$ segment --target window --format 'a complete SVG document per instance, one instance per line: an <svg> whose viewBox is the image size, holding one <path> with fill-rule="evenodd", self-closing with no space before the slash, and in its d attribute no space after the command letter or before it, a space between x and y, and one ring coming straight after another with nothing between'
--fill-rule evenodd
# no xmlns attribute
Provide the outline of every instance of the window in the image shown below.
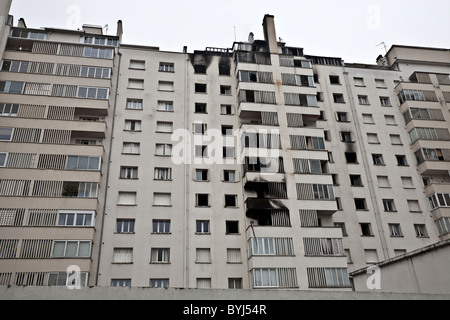
<svg viewBox="0 0 450 320"><path fill-rule="evenodd" d="M159 81L158 86L158 90L161 91L167 91L171 92L174 91L174 82L164 81Z"/></svg>
<svg viewBox="0 0 450 320"><path fill-rule="evenodd" d="M349 122L348 113L344 112L338 112L337 115L337 121L340 122Z"/></svg>
<svg viewBox="0 0 450 320"><path fill-rule="evenodd" d="M368 143L371 144L380 144L380 142L377 134L375 133L367 133Z"/></svg>
<svg viewBox="0 0 450 320"><path fill-rule="evenodd" d="M17 104L5 104L1 103L0 106L0 116L9 117L17 117L19 108L19 105Z"/></svg>
<svg viewBox="0 0 450 320"><path fill-rule="evenodd" d="M358 163L357 158L357 154L354 152L346 152L345 154L346 160L348 164L356 164Z"/></svg>
<svg viewBox="0 0 450 320"><path fill-rule="evenodd" d="M231 234L239 234L239 221L226 221L226 234L230 235Z"/></svg>
<svg viewBox="0 0 450 320"><path fill-rule="evenodd" d="M366 250L365 251L366 263L370 264L374 264L378 263L378 259L377 250L373 249L368 249Z"/></svg>
<svg viewBox="0 0 450 320"><path fill-rule="evenodd" d="M277 271L276 269L253 269L254 285L256 287L277 287L279 286L278 282Z"/></svg>
<svg viewBox="0 0 450 320"><path fill-rule="evenodd" d="M202 158L207 158L208 156L208 151L207 146L195 146L195 157Z"/></svg>
<svg viewBox="0 0 450 320"><path fill-rule="evenodd" d="M414 188L414 185L412 177L401 177L402 183L404 188Z"/></svg>
<svg viewBox="0 0 450 320"><path fill-rule="evenodd" d="M381 154L372 154L373 161L374 165L385 165L383 157Z"/></svg>
<svg viewBox="0 0 450 320"><path fill-rule="evenodd" d="M171 122L162 122L158 121L157 124L156 132L161 133L172 133L173 131L173 123Z"/></svg>
<svg viewBox="0 0 450 320"><path fill-rule="evenodd" d="M174 68L174 64L172 63L165 63L161 62L159 66L159 71L162 72L173 72L171 73L175 72Z"/></svg>
<svg viewBox="0 0 450 320"><path fill-rule="evenodd" d="M94 224L94 218L95 212L87 211L59 211L57 225L58 226L80 227L93 226Z"/></svg>
<svg viewBox="0 0 450 320"><path fill-rule="evenodd" d="M171 193L154 193L153 200L153 206L171 206Z"/></svg>
<svg viewBox="0 0 450 320"><path fill-rule="evenodd" d="M133 219L117 219L116 224L116 233L134 233L135 231L135 220Z"/></svg>
<svg viewBox="0 0 450 320"><path fill-rule="evenodd" d="M122 205L135 206L137 203L137 193L135 192L119 192L119 194L118 205Z"/></svg>
<svg viewBox="0 0 450 320"><path fill-rule="evenodd" d="M223 158L230 159L234 159L235 157L235 148L233 147L223 147Z"/></svg>
<svg viewBox="0 0 450 320"><path fill-rule="evenodd" d="M209 234L210 232L210 221L208 220L203 221L201 220L197 220L196 223L196 233L199 234Z"/></svg>
<svg viewBox="0 0 450 320"><path fill-rule="evenodd" d="M237 207L237 195L225 195L225 207Z"/></svg>
<svg viewBox="0 0 450 320"><path fill-rule="evenodd" d="M141 60L130 60L130 67L128 68L132 69L141 70L145 70L145 61Z"/></svg>
<svg viewBox="0 0 450 320"><path fill-rule="evenodd" d="M232 105L221 105L221 115L230 115L234 114L234 111Z"/></svg>
<svg viewBox="0 0 450 320"><path fill-rule="evenodd" d="M359 77L354 77L354 80L355 86L359 86L361 87L365 86L364 79Z"/></svg>
<svg viewBox="0 0 450 320"><path fill-rule="evenodd" d="M390 184L388 176L377 176L378 184L379 187L382 188L390 188Z"/></svg>
<svg viewBox="0 0 450 320"><path fill-rule="evenodd" d="M417 237L420 238L425 238L429 237L426 227L424 224L415 224L414 227L416 234Z"/></svg>
<svg viewBox="0 0 450 320"><path fill-rule="evenodd" d="M96 171L100 170L101 164L101 157L76 156L69 156L67 157L66 168L68 170L89 170Z"/></svg>
<svg viewBox="0 0 450 320"><path fill-rule="evenodd" d="M16 37L21 38L30 39L45 40L46 38L46 33L40 32L33 32L25 30L17 29L13 29L12 32L12 37Z"/></svg>
<svg viewBox="0 0 450 320"><path fill-rule="evenodd" d="M228 288L231 289L242 289L242 278L229 278L228 281Z"/></svg>
<svg viewBox="0 0 450 320"><path fill-rule="evenodd" d="M29 62L27 61L12 61L4 60L2 66L1 71L18 72L22 73L26 73L28 72Z"/></svg>
<svg viewBox="0 0 450 320"><path fill-rule="evenodd" d="M140 153L140 143L136 143L124 142L123 145L122 154L137 155L141 154Z"/></svg>
<svg viewBox="0 0 450 320"><path fill-rule="evenodd" d="M60 240L54 241L52 257L57 258L89 258L91 255L91 247L92 241L80 241L66 240L68 241Z"/></svg>
<svg viewBox="0 0 450 320"><path fill-rule="evenodd" d="M91 47L86 47L84 48L83 57L106 59L112 59L114 55L114 49L102 49Z"/></svg>
<svg viewBox="0 0 450 320"><path fill-rule="evenodd" d="M376 87L379 88L386 88L385 81L384 79L375 79Z"/></svg>
<svg viewBox="0 0 450 320"><path fill-rule="evenodd" d="M233 131L233 126L231 125L222 125L222 135L228 136L232 136L234 132Z"/></svg>
<svg viewBox="0 0 450 320"><path fill-rule="evenodd" d="M154 177L155 180L159 180L168 181L172 180L172 169L170 168L155 168Z"/></svg>
<svg viewBox="0 0 450 320"><path fill-rule="evenodd" d="M209 181L209 170L207 169L196 169L195 172L195 181Z"/></svg>
<svg viewBox="0 0 450 320"><path fill-rule="evenodd" d="M162 288L166 289L169 288L169 279L150 279L150 288Z"/></svg>
<svg viewBox="0 0 450 320"><path fill-rule="evenodd" d="M131 287L131 279L112 279L111 282L111 287L123 287L121 288Z"/></svg>
<svg viewBox="0 0 450 320"><path fill-rule="evenodd" d="M380 97L380 100L381 106L386 107L391 107L392 105L390 101L390 98L388 97Z"/></svg>
<svg viewBox="0 0 450 320"><path fill-rule="evenodd" d="M150 263L170 263L170 249L166 248L152 248L151 251L151 258Z"/></svg>
<svg viewBox="0 0 450 320"><path fill-rule="evenodd" d="M111 262L118 264L128 264L133 263L133 249L131 248L114 248L113 251L113 261Z"/></svg>
<svg viewBox="0 0 450 320"><path fill-rule="evenodd" d="M362 114L363 122L365 124L375 124L374 119L372 114L364 114L366 113Z"/></svg>
<svg viewBox="0 0 450 320"><path fill-rule="evenodd" d="M138 79L129 79L128 82L128 89L134 89L143 90L144 88L144 80Z"/></svg>
<svg viewBox="0 0 450 320"><path fill-rule="evenodd" d="M137 120L125 120L125 131L132 131L137 132L141 131L141 121Z"/></svg>
<svg viewBox="0 0 450 320"><path fill-rule="evenodd" d="M335 103L345 103L344 97L343 94L339 94L335 93L334 95L333 93L333 98Z"/></svg>
<svg viewBox="0 0 450 320"><path fill-rule="evenodd" d="M231 87L232 86L222 86L224 85L220 86L220 94L225 95L231 95L232 92Z"/></svg>
<svg viewBox="0 0 450 320"><path fill-rule="evenodd" d="M352 137L352 133L350 132L341 132L341 141L347 143L349 143L354 142Z"/></svg>
<svg viewBox="0 0 450 320"><path fill-rule="evenodd" d="M212 284L211 283L211 278L197 278L196 281L196 288L199 289L211 289Z"/></svg>
<svg viewBox="0 0 450 320"><path fill-rule="evenodd" d="M207 85L205 84L196 83L195 86L195 93L206 93L207 91Z"/></svg>
<svg viewBox="0 0 450 320"><path fill-rule="evenodd" d="M170 144L156 144L156 148L155 155L158 156L172 156L172 145Z"/></svg>
<svg viewBox="0 0 450 320"><path fill-rule="evenodd" d="M196 207L209 207L210 205L209 198L209 194L196 194Z"/></svg>
<svg viewBox="0 0 450 320"><path fill-rule="evenodd" d="M5 93L18 94L22 94L24 86L24 82L22 82L0 81L0 93Z"/></svg>
<svg viewBox="0 0 450 320"><path fill-rule="evenodd" d="M369 102L368 96L362 95L358 95L358 100L360 105L367 105L371 104Z"/></svg>
<svg viewBox="0 0 450 320"><path fill-rule="evenodd" d="M129 99L127 101L127 105L126 109L131 110L143 110L143 100Z"/></svg>
<svg viewBox="0 0 450 320"><path fill-rule="evenodd" d="M174 110L174 105L173 101L158 101L157 111L169 112L173 112Z"/></svg>
<svg viewBox="0 0 450 320"><path fill-rule="evenodd" d="M394 200L387 199L383 199L382 201L385 212L396 212L395 203L394 205Z"/></svg>
<svg viewBox="0 0 450 320"><path fill-rule="evenodd" d="M354 199L356 210L362 210L366 211L367 209L366 200L364 199Z"/></svg>
<svg viewBox="0 0 450 320"><path fill-rule="evenodd" d="M241 250L239 249L235 249L227 248L227 263L242 263L241 252Z"/></svg>
<svg viewBox="0 0 450 320"><path fill-rule="evenodd" d="M402 155L396 155L397 162L398 166L408 166L407 159L406 161L406 156Z"/></svg>
<svg viewBox="0 0 450 320"><path fill-rule="evenodd" d="M345 223L340 223L336 222L335 224L334 222L334 226L337 228L341 228L343 236L345 237L349 235L348 234L346 228Z"/></svg>
<svg viewBox="0 0 450 320"><path fill-rule="evenodd" d="M8 153L2 152L0 152L0 167L4 167L6 166L7 156L8 158Z"/></svg>
<svg viewBox="0 0 450 320"><path fill-rule="evenodd" d="M207 104L203 103L196 103L195 106L195 113L203 114L207 114Z"/></svg>
<svg viewBox="0 0 450 320"><path fill-rule="evenodd" d="M171 223L170 220L153 220L153 224L152 233L157 234L169 234L170 232L170 227Z"/></svg>
<svg viewBox="0 0 450 320"><path fill-rule="evenodd" d="M211 249L207 248L197 248L196 251L196 263L211 263Z"/></svg>
<svg viewBox="0 0 450 320"><path fill-rule="evenodd" d="M8 128L0 127L0 141L10 141L12 140L12 136L14 129L12 128Z"/></svg>
<svg viewBox="0 0 450 320"><path fill-rule="evenodd" d="M120 175L120 179L138 179L138 167L121 167Z"/></svg>
<svg viewBox="0 0 450 320"><path fill-rule="evenodd" d="M339 76L329 76L330 80L330 84L340 85L338 84L340 84L340 80Z"/></svg>
<svg viewBox="0 0 450 320"><path fill-rule="evenodd" d="M417 200L407 200L408 207L410 212L419 213L423 212L422 211L420 207L419 201Z"/></svg>
<svg viewBox="0 0 450 320"><path fill-rule="evenodd" d="M356 186L360 187L363 186L361 176L359 175L350 175L351 186Z"/></svg>
<svg viewBox="0 0 450 320"><path fill-rule="evenodd" d="M386 124L389 125L391 125L396 126L397 124L394 116L392 115L385 115Z"/></svg>
<svg viewBox="0 0 450 320"><path fill-rule="evenodd" d="M108 99L109 91L109 89L107 88L86 87L78 87L78 91L77 96L78 98L89 99L95 99L104 100Z"/></svg>
<svg viewBox="0 0 450 320"><path fill-rule="evenodd" d="M63 197L68 197L89 198L97 198L98 194L98 183L82 182L64 182L63 185L63 191L62 193Z"/></svg>
<svg viewBox="0 0 450 320"><path fill-rule="evenodd" d="M199 134L204 135L207 131L207 124L205 123L195 123L193 124L194 128L194 134Z"/></svg>
<svg viewBox="0 0 450 320"><path fill-rule="evenodd" d="M228 170L224 170L224 182L236 182L236 171Z"/></svg>
<svg viewBox="0 0 450 320"><path fill-rule="evenodd" d="M390 134L391 144L394 145L403 145L403 143L402 143L400 135L398 135L392 134L391 136Z"/></svg>
<svg viewBox="0 0 450 320"><path fill-rule="evenodd" d="M362 236L373 236L371 224L369 223L360 223L361 230L362 234Z"/></svg>
<svg viewBox="0 0 450 320"><path fill-rule="evenodd" d="M389 228L391 237L402 237L402 232L400 226L400 224L389 224Z"/></svg>
<svg viewBox="0 0 450 320"><path fill-rule="evenodd" d="M87 44L105 45L112 46L118 46L118 40L116 39L110 39L101 37L97 37L87 36L84 39L84 43Z"/></svg>

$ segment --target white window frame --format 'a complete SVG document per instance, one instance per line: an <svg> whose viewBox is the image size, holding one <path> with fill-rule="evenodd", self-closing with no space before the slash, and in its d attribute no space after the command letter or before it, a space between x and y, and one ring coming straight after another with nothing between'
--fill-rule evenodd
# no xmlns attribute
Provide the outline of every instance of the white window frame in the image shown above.
<svg viewBox="0 0 450 320"><path fill-rule="evenodd" d="M174 145L168 144L156 144L155 152L155 156L168 157L172 156L173 146ZM158 154L159 151L162 151L162 154Z"/></svg>
<svg viewBox="0 0 450 320"><path fill-rule="evenodd" d="M155 234L170 234L171 226L171 220L158 219L154 219L152 222L152 233Z"/></svg>
<svg viewBox="0 0 450 320"><path fill-rule="evenodd" d="M150 263L155 264L169 264L170 262L170 248L151 248L151 258Z"/></svg>
<svg viewBox="0 0 450 320"><path fill-rule="evenodd" d="M263 287L261 288L268 287L279 287L278 274L278 270L275 268L257 268L259 269L254 269L252 270L254 283L254 287Z"/></svg>
<svg viewBox="0 0 450 320"><path fill-rule="evenodd" d="M91 257L92 249L92 241L90 240L54 240L53 244L52 253L52 258L89 258ZM77 245L77 251L75 256L67 256L67 245L70 243L76 243ZM88 243L89 245L89 254L86 256L79 256L80 254L80 246L81 244L85 244ZM55 256L55 247L57 243L63 243L64 245L63 255L61 256Z"/></svg>
<svg viewBox="0 0 450 320"><path fill-rule="evenodd" d="M127 99L127 104L126 109L129 110L143 110L143 100L141 99Z"/></svg>
<svg viewBox="0 0 450 320"><path fill-rule="evenodd" d="M0 116L7 117L17 117L20 105L19 104L1 103L0 106ZM9 106L9 110L10 111L6 112L5 111L8 105ZM13 110L16 109L16 111Z"/></svg>
<svg viewBox="0 0 450 320"><path fill-rule="evenodd" d="M96 212L94 211L72 210L59 210L56 225L62 227L78 227L76 228L85 227L91 227L95 226L95 220ZM81 225L77 224L79 216L83 216L83 220ZM69 224L69 215L73 215L73 220L72 224ZM90 219L90 224L86 224L86 216L91 216ZM61 225L61 219L64 219L64 221Z"/></svg>
<svg viewBox="0 0 450 320"><path fill-rule="evenodd" d="M4 160L2 164L0 161L0 167L6 167L7 162L9 154L10 153L4 152L0 152L0 155L4 155Z"/></svg>
<svg viewBox="0 0 450 320"><path fill-rule="evenodd" d="M109 94L109 88L92 87L78 86L77 91L77 98L84 99L89 99L104 100L108 100ZM106 91L106 96L105 98L101 98L99 97L99 93L101 90L104 91ZM89 92L93 90L95 90L95 97L89 96ZM86 92L83 96L81 91L82 90L84 89L87 91Z"/></svg>
<svg viewBox="0 0 450 320"><path fill-rule="evenodd" d="M68 170L87 171L98 171L101 169L102 161L102 157L98 157L82 156L69 155L67 157L65 169ZM76 168L68 168L69 164L69 159L71 158L78 158ZM80 162L80 158L87 158L87 168L85 169L81 169L79 168ZM97 159L98 161L98 166L95 168L88 168L90 167L91 159Z"/></svg>

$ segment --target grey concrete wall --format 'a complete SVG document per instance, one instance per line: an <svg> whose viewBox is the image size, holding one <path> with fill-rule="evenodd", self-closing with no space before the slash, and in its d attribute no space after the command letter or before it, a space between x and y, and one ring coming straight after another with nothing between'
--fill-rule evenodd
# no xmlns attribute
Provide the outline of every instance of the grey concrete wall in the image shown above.
<svg viewBox="0 0 450 320"><path fill-rule="evenodd" d="M301 300L450 300L450 295L403 294L387 293L353 292L302 291L288 290L211 290L189 289L171 289L129 288L104 288L100 287L86 288L79 290L70 290L65 287L0 287L0 300L167 300L192 300L196 301L205 300L224 300L237 301L242 300L267 301L280 300L284 301Z"/></svg>

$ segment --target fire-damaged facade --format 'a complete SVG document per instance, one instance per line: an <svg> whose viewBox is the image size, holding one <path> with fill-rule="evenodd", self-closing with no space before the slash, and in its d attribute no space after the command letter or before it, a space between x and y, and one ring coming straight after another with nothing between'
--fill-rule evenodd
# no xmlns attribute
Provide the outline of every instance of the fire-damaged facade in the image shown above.
<svg viewBox="0 0 450 320"><path fill-rule="evenodd" d="M264 40L257 40L251 33L247 42L235 42L231 48L210 48L195 51L167 52L155 47L122 44L122 22L115 37L103 35L101 28L87 26L81 31L50 29L28 29L23 20L14 28L12 16L5 20L0 77L0 285L72 285L74 266L81 267L83 286L226 289L352 290L351 272L445 240L450 234L449 142L450 59L445 49L395 46L374 65L346 64L341 58L306 55L303 48L286 46L276 35L274 17L266 14L263 21ZM59 135L71 129L66 141Z"/></svg>

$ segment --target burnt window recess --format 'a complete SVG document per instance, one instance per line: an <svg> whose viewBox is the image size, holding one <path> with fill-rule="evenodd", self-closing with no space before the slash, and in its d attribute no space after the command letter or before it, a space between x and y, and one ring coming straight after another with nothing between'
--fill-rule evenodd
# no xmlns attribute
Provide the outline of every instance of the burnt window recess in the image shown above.
<svg viewBox="0 0 450 320"><path fill-rule="evenodd" d="M350 175L350 178L351 186L363 187L361 175Z"/></svg>
<svg viewBox="0 0 450 320"><path fill-rule="evenodd" d="M225 195L225 207L237 207L237 196L235 195Z"/></svg>
<svg viewBox="0 0 450 320"><path fill-rule="evenodd" d="M367 210L367 206L366 201L365 199L354 199L356 210Z"/></svg>
<svg viewBox="0 0 450 320"><path fill-rule="evenodd" d="M358 163L357 158L357 154L354 152L348 152L346 153L345 154L345 158L346 156L347 163L353 164L357 164Z"/></svg>
<svg viewBox="0 0 450 320"><path fill-rule="evenodd" d="M199 207L209 207L209 194L197 194L196 197L196 206Z"/></svg>
<svg viewBox="0 0 450 320"><path fill-rule="evenodd" d="M206 93L207 91L207 85L205 84L196 83L195 86L195 92L198 93Z"/></svg>
<svg viewBox="0 0 450 320"><path fill-rule="evenodd" d="M239 234L239 221L226 221L226 234Z"/></svg>
<svg viewBox="0 0 450 320"><path fill-rule="evenodd" d="M195 113L199 113L206 114L207 112L207 104L201 103L196 103L195 106Z"/></svg>
<svg viewBox="0 0 450 320"><path fill-rule="evenodd" d="M340 84L340 80L339 76L330 76L329 79L330 77L330 82L331 84L340 85L341 83Z"/></svg>
<svg viewBox="0 0 450 320"><path fill-rule="evenodd" d="M373 236L371 225L370 223L361 223L360 226L361 226L361 230L362 236Z"/></svg>

